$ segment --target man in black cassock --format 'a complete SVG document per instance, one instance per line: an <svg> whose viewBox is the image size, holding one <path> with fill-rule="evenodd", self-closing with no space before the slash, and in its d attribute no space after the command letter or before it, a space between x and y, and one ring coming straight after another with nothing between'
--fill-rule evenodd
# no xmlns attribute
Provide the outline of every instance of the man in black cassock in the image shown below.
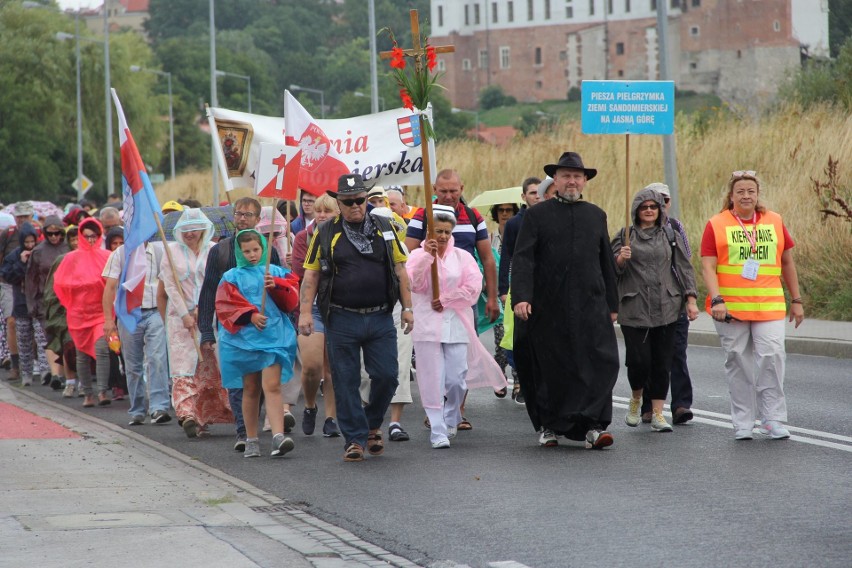
<svg viewBox="0 0 852 568"><path fill-rule="evenodd" d="M617 380L619 364L614 325L618 304L615 267L610 245L605 212L598 207L581 199L585 183L597 174L597 170L585 167L579 154L566 151L557 163L546 165L544 171L553 178L557 193L555 197L527 210L516 243L511 271L511 297L516 320L514 334L514 357L529 416L543 446L558 446L557 436L585 442L587 448L601 449L614 443L612 435L606 431L612 416L612 390Z"/></svg>

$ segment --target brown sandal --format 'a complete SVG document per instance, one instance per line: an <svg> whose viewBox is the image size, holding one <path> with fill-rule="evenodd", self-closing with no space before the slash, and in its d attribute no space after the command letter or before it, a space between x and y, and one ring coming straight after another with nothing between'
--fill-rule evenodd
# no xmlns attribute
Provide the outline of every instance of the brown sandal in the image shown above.
<svg viewBox="0 0 852 568"><path fill-rule="evenodd" d="M457 425L457 429L460 430L472 430L473 428L472 424L464 417L463 416L461 422Z"/></svg>
<svg viewBox="0 0 852 568"><path fill-rule="evenodd" d="M381 430L377 430L370 433L367 438L368 442L367 444L369 453L374 456L378 456L382 454L384 450L382 435Z"/></svg>
<svg viewBox="0 0 852 568"><path fill-rule="evenodd" d="M364 460L363 452L363 448L358 444L353 442L348 445L345 449L343 460L346 462L356 462Z"/></svg>

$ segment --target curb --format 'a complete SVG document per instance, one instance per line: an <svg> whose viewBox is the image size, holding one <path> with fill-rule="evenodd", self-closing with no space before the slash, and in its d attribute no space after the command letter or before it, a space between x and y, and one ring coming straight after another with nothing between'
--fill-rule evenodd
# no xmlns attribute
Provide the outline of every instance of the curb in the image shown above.
<svg viewBox="0 0 852 568"><path fill-rule="evenodd" d="M786 354L792 354L818 356L845 359L852 359L852 342L839 340L800 338L787 336L785 340ZM709 347L721 347L718 335L714 332L703 330L697 330L690 328L688 336L689 345ZM623 340L623 336L617 323L615 327L617 337Z"/></svg>

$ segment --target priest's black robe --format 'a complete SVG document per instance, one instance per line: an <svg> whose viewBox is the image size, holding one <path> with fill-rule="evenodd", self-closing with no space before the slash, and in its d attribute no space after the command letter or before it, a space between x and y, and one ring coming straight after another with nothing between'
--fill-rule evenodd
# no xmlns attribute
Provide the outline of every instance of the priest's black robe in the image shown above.
<svg viewBox="0 0 852 568"><path fill-rule="evenodd" d="M521 302L530 302L533 311L526 322L516 317L514 333L514 357L529 416L536 430L542 427L573 440L584 440L586 432L593 428L605 429L612 420L612 390L617 380L619 363L616 339L610 314L618 310L617 284L614 261L610 246L605 211L585 201L567 202L558 197L530 207L525 215L515 248L511 273L511 297L513 306Z"/></svg>

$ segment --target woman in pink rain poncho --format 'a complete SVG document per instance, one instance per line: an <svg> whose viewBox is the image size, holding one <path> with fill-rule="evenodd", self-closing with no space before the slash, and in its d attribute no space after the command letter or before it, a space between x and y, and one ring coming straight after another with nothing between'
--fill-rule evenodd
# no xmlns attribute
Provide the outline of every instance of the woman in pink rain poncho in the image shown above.
<svg viewBox="0 0 852 568"><path fill-rule="evenodd" d="M212 345L208 344L201 348L204 361L199 361L196 348L198 334L197 325L197 304L203 281L209 252L212 245L213 224L199 208L185 208L174 228L174 242L168 243L175 270L170 267L168 256L163 256L160 269L160 278L168 298L165 321L168 342L169 372L173 382L172 399L176 414L187 436L191 438L207 434L207 425L214 423L232 423L234 419L228 401L227 391L222 388L218 366Z"/></svg>
<svg viewBox="0 0 852 568"><path fill-rule="evenodd" d="M413 331L414 347L417 354L418 385L423 406L429 419L431 432L430 440L433 448L448 448L462 419L460 408L468 388L489 387L496 392L507 387L507 381L493 358L478 340L473 324L473 308L482 288L482 277L475 259L465 251L455 248L452 234L456 221L453 208L435 204L433 208L435 240L427 239L420 248L411 252L407 266L413 294L413 310L417 325ZM440 294L437 300L432 300L431 266L434 261L438 263L439 288Z"/></svg>
<svg viewBox="0 0 852 568"><path fill-rule="evenodd" d="M93 218L82 219L79 228L78 248L64 256L54 275L54 291L59 301L66 308L68 329L77 351L77 371L83 387L85 407L95 406L90 363L96 359L96 343L101 342L102 364L97 367L98 390L103 400L107 399L109 372L108 350L104 337L104 317L102 302L105 283L102 273L111 252L102 248L103 228L99 221Z"/></svg>

